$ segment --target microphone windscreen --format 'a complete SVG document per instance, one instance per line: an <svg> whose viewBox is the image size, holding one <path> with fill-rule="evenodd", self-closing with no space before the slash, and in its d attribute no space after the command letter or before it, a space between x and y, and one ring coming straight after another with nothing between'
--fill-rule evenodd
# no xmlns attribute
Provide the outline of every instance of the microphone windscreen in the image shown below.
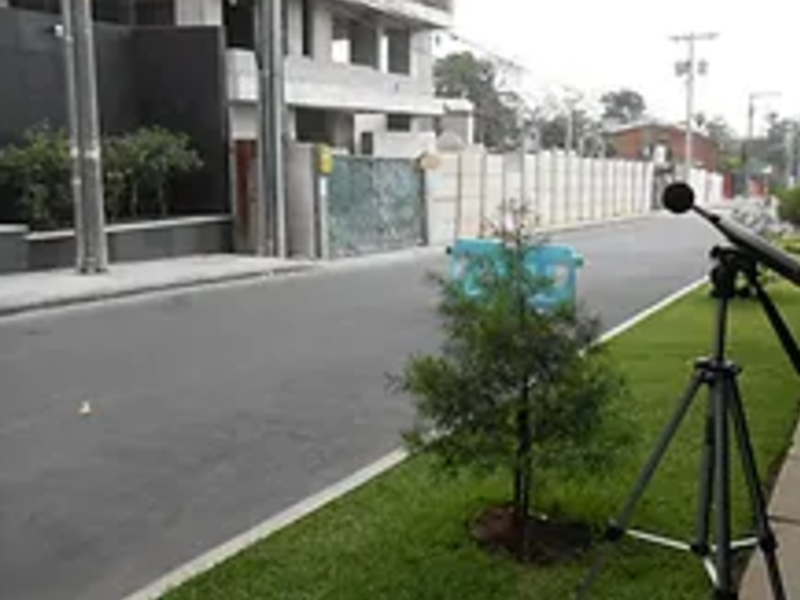
<svg viewBox="0 0 800 600"><path fill-rule="evenodd" d="M679 214L687 212L692 209L695 203L695 194L693 189L687 184L683 182L676 182L668 185L663 192L662 201L663 206L672 212Z"/></svg>

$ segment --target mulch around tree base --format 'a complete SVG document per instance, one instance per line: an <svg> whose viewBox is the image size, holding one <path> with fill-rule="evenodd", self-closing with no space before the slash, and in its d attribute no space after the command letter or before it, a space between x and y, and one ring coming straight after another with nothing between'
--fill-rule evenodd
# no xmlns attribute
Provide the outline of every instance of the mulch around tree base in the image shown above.
<svg viewBox="0 0 800 600"><path fill-rule="evenodd" d="M539 565L552 565L571 561L581 557L591 548L594 540L593 531L589 526L579 523L554 520L539 516L528 517L527 525L530 536L530 548L524 562ZM522 538L521 531L516 526L513 505L492 506L480 514L471 525L471 531L473 538L489 551L507 554L521 561Z"/></svg>

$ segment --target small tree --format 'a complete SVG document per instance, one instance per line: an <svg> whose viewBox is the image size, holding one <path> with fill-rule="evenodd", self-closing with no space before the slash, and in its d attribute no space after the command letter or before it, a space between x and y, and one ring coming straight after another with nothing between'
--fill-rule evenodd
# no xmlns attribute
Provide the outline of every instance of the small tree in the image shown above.
<svg viewBox="0 0 800 600"><path fill-rule="evenodd" d="M624 382L597 341L598 321L578 305L564 305L550 311L537 310L529 300L553 284L531 274L526 267L526 256L540 245L522 224L521 211L515 211L515 227L499 231L504 243L496 262L483 261L477 264L482 292L479 297L470 297L459 282L434 276L441 290L439 313L445 339L440 354L413 356L395 381L398 390L416 398L417 424L404 435L411 451L430 451L441 460L446 470L467 467L510 470L513 480L513 528L520 560L531 559L531 509L535 503L533 493L542 487L548 475L565 468L598 467L610 463L622 429L610 426L617 419L608 402L625 391Z"/></svg>

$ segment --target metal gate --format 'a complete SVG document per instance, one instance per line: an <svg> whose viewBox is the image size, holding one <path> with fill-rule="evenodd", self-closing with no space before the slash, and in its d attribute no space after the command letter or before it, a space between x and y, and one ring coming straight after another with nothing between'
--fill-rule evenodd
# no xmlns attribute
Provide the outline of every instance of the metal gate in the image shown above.
<svg viewBox="0 0 800 600"><path fill-rule="evenodd" d="M424 207L424 185L423 174L416 162L412 160L353 156L336 156L329 181L328 200L328 231L330 256L337 257L372 254L424 245L425 212Z"/></svg>

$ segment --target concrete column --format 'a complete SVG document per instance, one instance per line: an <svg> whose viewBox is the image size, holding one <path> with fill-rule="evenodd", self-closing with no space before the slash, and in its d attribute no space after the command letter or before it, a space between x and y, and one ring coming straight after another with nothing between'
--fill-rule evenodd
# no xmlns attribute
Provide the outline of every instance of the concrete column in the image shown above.
<svg viewBox="0 0 800 600"><path fill-rule="evenodd" d="M288 36L288 44L289 54L293 56L301 56L303 53L303 22L302 5L301 0L284 0L286 3L286 13L287 20L286 29Z"/></svg>
<svg viewBox="0 0 800 600"><path fill-rule="evenodd" d="M313 23L312 28L314 38L312 44L312 59L318 62L332 62L333 28L333 15L329 4L322 0L314 0L311 4L313 12Z"/></svg>
<svg viewBox="0 0 800 600"><path fill-rule="evenodd" d="M411 74L420 84L426 90L433 96L435 88L434 79L434 66L435 60L433 54L433 33L428 31L412 33L411 37L410 50Z"/></svg>
<svg viewBox="0 0 800 600"><path fill-rule="evenodd" d="M223 26L223 5L222 0L175 0L176 23L180 26L206 25L219 26Z"/></svg>

